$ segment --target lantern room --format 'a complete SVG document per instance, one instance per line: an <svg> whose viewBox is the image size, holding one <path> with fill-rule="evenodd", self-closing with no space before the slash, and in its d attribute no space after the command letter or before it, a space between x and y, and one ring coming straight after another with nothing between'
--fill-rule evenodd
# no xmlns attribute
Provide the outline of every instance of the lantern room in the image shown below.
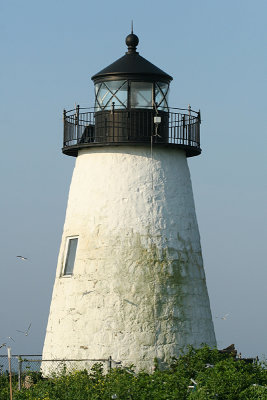
<svg viewBox="0 0 267 400"><path fill-rule="evenodd" d="M74 156L78 156L78 150L84 147L112 145L143 145L150 144L170 146L178 146L184 149L188 157L197 155L201 153L199 136L200 120L200 112L193 111L190 106L186 109L170 108L168 99L172 77L140 55L136 50L140 39L132 32L126 38L127 52L120 58L99 72L92 76L95 92L95 101L93 109L85 109L78 106L73 110L64 111L64 134L63 153Z"/></svg>
<svg viewBox="0 0 267 400"><path fill-rule="evenodd" d="M126 37L126 43L128 50L125 55L92 77L95 84L95 103L96 111L102 111L114 108L123 110L130 109L153 109L153 106L159 110L168 111L168 101L169 83L173 78L139 55L136 49L140 39L132 33Z"/></svg>

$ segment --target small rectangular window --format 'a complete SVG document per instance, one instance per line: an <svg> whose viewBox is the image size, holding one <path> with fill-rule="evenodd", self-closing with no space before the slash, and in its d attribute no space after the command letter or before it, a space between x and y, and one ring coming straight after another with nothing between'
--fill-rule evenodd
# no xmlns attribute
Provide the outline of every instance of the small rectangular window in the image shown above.
<svg viewBox="0 0 267 400"><path fill-rule="evenodd" d="M73 238L68 238L67 243L67 250L65 254L66 254L64 262L64 266L63 275L71 275L73 272L77 247L78 239L77 237L71 237Z"/></svg>

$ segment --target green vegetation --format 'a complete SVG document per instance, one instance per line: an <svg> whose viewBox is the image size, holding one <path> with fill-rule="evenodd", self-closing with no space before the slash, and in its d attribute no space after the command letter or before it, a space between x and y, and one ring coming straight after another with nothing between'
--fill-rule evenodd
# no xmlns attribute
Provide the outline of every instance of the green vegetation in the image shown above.
<svg viewBox="0 0 267 400"><path fill-rule="evenodd" d="M35 373L31 373L33 385L28 389L24 388L20 391L13 389L13 400L112 400L181 400L185 399L196 400L207 400L212 399L223 400L232 399L230 400L267 399L267 370L265 364L257 362L247 363L242 360L237 360L229 354L223 354L216 350L211 350L206 346L198 350L189 347L187 353L173 360L168 370L160 371L155 363L155 371L151 374L140 372L136 375L132 366L127 369L120 368L111 370L107 375L103 374L102 365L96 364L89 373L85 370L66 373L46 379ZM9 400L9 382L7 376L3 375L0 378L0 400Z"/></svg>

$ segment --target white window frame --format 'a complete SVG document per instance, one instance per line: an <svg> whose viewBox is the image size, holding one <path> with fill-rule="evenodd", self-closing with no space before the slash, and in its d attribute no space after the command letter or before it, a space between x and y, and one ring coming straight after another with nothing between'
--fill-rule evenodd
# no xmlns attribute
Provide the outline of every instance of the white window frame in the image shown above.
<svg viewBox="0 0 267 400"><path fill-rule="evenodd" d="M65 238L65 244L64 255L63 259L61 276L64 277L69 277L73 276L73 271L75 266L77 250L78 248L79 236L77 235L73 236L69 236ZM77 245L74 262L73 266L72 271L71 273L65 273L67 259L69 247L70 241L73 239L78 239L77 241Z"/></svg>

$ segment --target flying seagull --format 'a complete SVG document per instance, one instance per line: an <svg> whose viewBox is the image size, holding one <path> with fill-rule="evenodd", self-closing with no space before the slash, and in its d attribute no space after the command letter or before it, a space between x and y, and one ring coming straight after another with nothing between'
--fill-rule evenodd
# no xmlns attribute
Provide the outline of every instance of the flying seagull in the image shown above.
<svg viewBox="0 0 267 400"><path fill-rule="evenodd" d="M0 346L1 349L3 347L6 346L6 343L2 343Z"/></svg>
<svg viewBox="0 0 267 400"><path fill-rule="evenodd" d="M28 260L28 258L23 256L19 256L21 255L15 257L19 258L21 258L19 259L26 261L24 260Z"/></svg>
<svg viewBox="0 0 267 400"><path fill-rule="evenodd" d="M226 315L219 317L220 316L216 316L216 318L219 318L223 320L226 320L229 315L230 314L224 314Z"/></svg>
<svg viewBox="0 0 267 400"><path fill-rule="evenodd" d="M16 341L10 336L7 337L7 338L12 340L14 342Z"/></svg>
<svg viewBox="0 0 267 400"><path fill-rule="evenodd" d="M26 336L28 336L30 328L31 328L31 324L30 322L28 329L25 331L18 330L16 331L22 333Z"/></svg>

